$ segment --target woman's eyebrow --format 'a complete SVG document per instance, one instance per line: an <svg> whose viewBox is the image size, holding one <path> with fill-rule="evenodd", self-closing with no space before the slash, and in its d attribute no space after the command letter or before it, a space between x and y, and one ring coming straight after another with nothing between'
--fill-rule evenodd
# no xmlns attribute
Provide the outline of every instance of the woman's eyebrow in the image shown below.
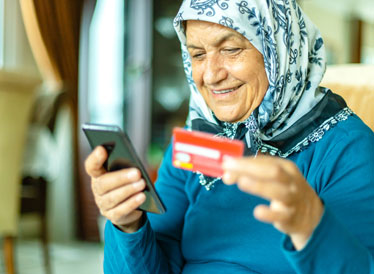
<svg viewBox="0 0 374 274"><path fill-rule="evenodd" d="M187 48L190 49L201 49L201 47L193 45L194 44L187 44Z"/></svg>
<svg viewBox="0 0 374 274"><path fill-rule="evenodd" d="M234 33L229 33L225 35L213 43L213 46L218 46L222 44L224 42L228 40L233 37L237 37L238 39L238 35L237 35ZM201 47L191 44L187 44L187 48L190 49L201 49Z"/></svg>

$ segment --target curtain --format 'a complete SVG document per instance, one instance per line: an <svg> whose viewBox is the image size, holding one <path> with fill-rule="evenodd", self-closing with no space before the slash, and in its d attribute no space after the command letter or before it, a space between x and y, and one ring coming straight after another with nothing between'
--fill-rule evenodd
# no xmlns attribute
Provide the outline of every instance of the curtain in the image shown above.
<svg viewBox="0 0 374 274"><path fill-rule="evenodd" d="M85 0L20 0L22 13L26 30L36 61L45 81L51 86L57 89L62 85L72 98L75 105L77 104L78 68L79 36L81 13L83 2Z"/></svg>

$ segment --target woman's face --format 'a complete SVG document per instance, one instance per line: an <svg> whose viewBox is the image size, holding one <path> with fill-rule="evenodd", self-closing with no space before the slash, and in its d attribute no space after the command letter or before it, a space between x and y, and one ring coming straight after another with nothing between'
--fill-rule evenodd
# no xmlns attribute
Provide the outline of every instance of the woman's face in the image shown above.
<svg viewBox="0 0 374 274"><path fill-rule="evenodd" d="M219 120L229 122L235 122L242 121L248 118L253 111L259 106L268 88L268 81L264 65L263 56L247 39L237 32L229 28L213 23L202 21L187 21L187 28L186 32L187 40L187 47L192 60L192 77L198 89L208 106Z"/></svg>

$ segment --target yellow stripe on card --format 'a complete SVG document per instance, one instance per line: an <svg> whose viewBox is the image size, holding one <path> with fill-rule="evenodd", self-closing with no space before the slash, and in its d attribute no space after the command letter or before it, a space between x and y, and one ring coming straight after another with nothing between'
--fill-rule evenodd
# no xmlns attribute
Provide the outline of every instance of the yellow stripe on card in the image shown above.
<svg viewBox="0 0 374 274"><path fill-rule="evenodd" d="M192 170L193 168L193 164L191 163L182 162L178 160L175 160L174 163L173 163L175 167L179 167L180 168Z"/></svg>
<svg viewBox="0 0 374 274"><path fill-rule="evenodd" d="M191 163L182 163L184 162L180 163L180 167L186 169L192 170L193 168L193 164Z"/></svg>

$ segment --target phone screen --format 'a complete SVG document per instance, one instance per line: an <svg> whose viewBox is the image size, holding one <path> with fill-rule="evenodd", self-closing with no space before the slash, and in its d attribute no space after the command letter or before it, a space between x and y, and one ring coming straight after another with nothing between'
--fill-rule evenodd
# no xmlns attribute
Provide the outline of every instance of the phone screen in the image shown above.
<svg viewBox="0 0 374 274"><path fill-rule="evenodd" d="M103 146L106 150L108 154L108 158L103 167L109 172L126 168L135 167L141 171L142 176L146 183L146 188L144 192L146 196L146 201L141 205L139 209L154 213L164 213L166 210L152 183L148 174L147 173L130 140L126 133L121 130L118 126L98 124L91 124L87 123L83 124L82 128L89 142L92 149L93 149L97 146Z"/></svg>

